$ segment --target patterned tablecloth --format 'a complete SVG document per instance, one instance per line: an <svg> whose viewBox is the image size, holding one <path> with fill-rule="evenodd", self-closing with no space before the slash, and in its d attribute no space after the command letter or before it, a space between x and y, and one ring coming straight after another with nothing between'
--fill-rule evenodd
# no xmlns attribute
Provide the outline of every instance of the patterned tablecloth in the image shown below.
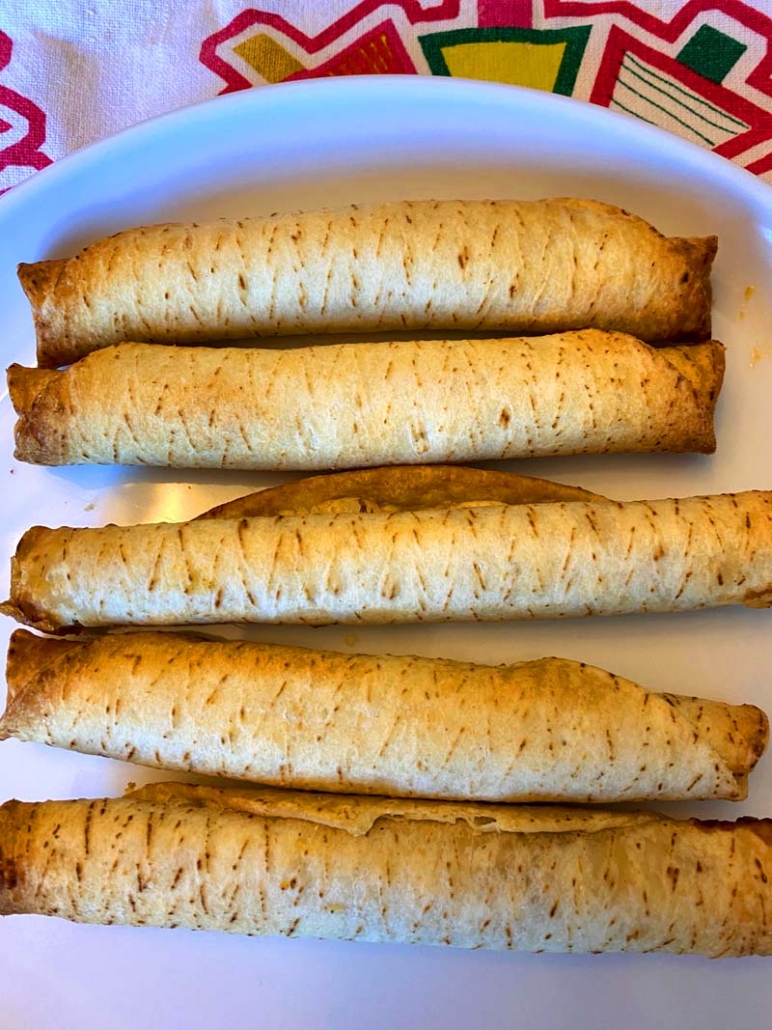
<svg viewBox="0 0 772 1030"><path fill-rule="evenodd" d="M0 0L0 191L5 190L69 152L151 116L222 93L315 76L392 73L456 76L515 84L573 96L665 128L718 153L772 182L772 0L353 0L276 0L253 5L225 0Z"/></svg>

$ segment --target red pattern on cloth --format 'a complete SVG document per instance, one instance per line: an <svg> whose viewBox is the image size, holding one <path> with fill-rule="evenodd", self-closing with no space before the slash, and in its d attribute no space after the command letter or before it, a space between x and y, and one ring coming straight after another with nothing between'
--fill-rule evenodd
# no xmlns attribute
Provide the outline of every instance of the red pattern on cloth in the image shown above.
<svg viewBox="0 0 772 1030"><path fill-rule="evenodd" d="M11 112L12 121L0 116L0 145L4 142L3 137L9 135L17 137L12 142L0 147L0 172L11 166L16 166L38 170L52 163L51 159L40 149L46 139L46 118L44 113L33 101L0 83L0 111ZM13 42L7 34L0 30L0 72L7 68L11 61ZM19 139L19 131L25 132Z"/></svg>
<svg viewBox="0 0 772 1030"><path fill-rule="evenodd" d="M400 0L396 3L382 0L359 0L344 15L330 23L326 29L314 36L306 34L298 25L275 13L254 9L245 10L221 30L203 41L200 53L201 62L222 77L226 84L223 94L251 87L255 84L218 53L221 44L226 44L254 26L258 26L275 29L302 52L316 54L338 41L353 29L366 23L370 15L400 6L411 26L458 18L460 11L460 0L444 0L438 5L425 10L419 0ZM317 68L306 76L330 74ZM340 74L362 74L358 72L340 72Z"/></svg>

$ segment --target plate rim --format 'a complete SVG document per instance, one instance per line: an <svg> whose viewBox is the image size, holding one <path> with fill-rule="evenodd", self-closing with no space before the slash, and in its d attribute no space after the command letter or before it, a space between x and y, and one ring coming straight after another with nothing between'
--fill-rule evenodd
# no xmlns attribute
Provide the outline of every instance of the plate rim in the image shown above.
<svg viewBox="0 0 772 1030"><path fill-rule="evenodd" d="M584 100L531 88L472 79L439 76L394 74L327 77L261 86L211 97L150 117L68 153L0 195L0 219L18 217L16 209L35 202L37 192L56 188L60 179L77 173L123 147L135 148L168 131L219 120L243 108L253 115L269 111L273 104L308 109L320 99L341 106L354 91L360 99L393 103L401 94L407 101L443 93L449 102L490 102L511 108L522 115L568 116L586 125L589 133L613 124L615 136L639 146L669 154L715 180L724 180L724 187L758 205L772 209L772 185L728 159L662 128Z"/></svg>

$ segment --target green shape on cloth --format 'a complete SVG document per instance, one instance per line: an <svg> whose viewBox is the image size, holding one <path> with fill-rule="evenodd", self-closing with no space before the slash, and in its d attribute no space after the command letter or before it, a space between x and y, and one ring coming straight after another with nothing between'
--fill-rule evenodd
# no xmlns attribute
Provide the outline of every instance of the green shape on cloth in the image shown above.
<svg viewBox="0 0 772 1030"><path fill-rule="evenodd" d="M720 84L748 47L730 36L707 25L702 25L677 55L677 61L714 83Z"/></svg>

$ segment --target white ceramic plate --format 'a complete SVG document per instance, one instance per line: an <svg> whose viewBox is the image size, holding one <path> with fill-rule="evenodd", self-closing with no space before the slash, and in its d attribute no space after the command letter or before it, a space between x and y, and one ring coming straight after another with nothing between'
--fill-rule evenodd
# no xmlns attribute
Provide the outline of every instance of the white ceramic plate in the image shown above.
<svg viewBox="0 0 772 1030"><path fill-rule="evenodd" d="M134 224L395 198L589 196L630 208L671 235L719 234L720 246L715 272L714 334L728 345L728 370L718 416L717 456L584 457L520 463L521 470L572 481L622 499L772 487L772 322L766 288L772 269L772 190L730 164L641 123L552 95L476 83L418 78L327 79L240 93L154 120L61 161L0 200L0 300L4 360L35 363L30 311L14 276L17 262L67 254L94 238ZM268 1027L517 1026L662 1028L767 1025L771 995L769 960L720 961L662 956L532 956L324 942L244 939L215 934L123 928L80 927L40 917L14 917L0 921L0 1027L187 1027L259 1024ZM601 665L658 689L772 706L768 661L772 613L729 609L702 613L526 624L328 630L254 630L255 638L355 650L411 652L493 662L559 654ZM13 414L5 391L0 400L0 557L5 568L21 533L33 523L83 525L181 519L278 477L151 470L41 469L19 465L12 457ZM128 780L147 777L137 767L7 741L0 746L0 799L116 795ZM713 804L698 810L707 815L772 814L772 760L761 760L745 805ZM3 619L1 649L13 626Z"/></svg>

